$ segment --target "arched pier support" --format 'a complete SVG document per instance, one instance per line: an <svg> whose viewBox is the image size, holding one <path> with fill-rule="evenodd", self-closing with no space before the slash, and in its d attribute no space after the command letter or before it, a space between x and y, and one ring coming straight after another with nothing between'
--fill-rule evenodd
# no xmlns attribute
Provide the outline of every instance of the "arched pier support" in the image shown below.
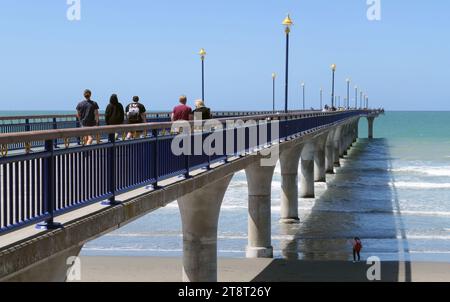
<svg viewBox="0 0 450 302"><path fill-rule="evenodd" d="M317 182L326 182L326 150L327 134L325 134L317 138L316 145L314 153L314 181Z"/></svg>
<svg viewBox="0 0 450 302"><path fill-rule="evenodd" d="M280 216L281 214L280 222L288 224L297 223L299 222L298 209L298 168L303 145L297 145L285 150L280 153L281 177L281 207Z"/></svg>
<svg viewBox="0 0 450 302"><path fill-rule="evenodd" d="M315 198L314 183L314 163L315 141L308 141L304 146L302 150L301 157L301 164L300 187L300 196L298 197L305 198Z"/></svg>
<svg viewBox="0 0 450 302"><path fill-rule="evenodd" d="M271 194L272 180L275 168L275 166L261 166L261 164L259 161L249 166L245 169L248 185L248 245L246 249L246 254L247 258L273 258L273 248L271 244Z"/></svg>
<svg viewBox="0 0 450 302"><path fill-rule="evenodd" d="M229 175L218 181L212 183L200 188L193 192L178 199L178 202L182 220L183 238L183 281L188 282L217 282L217 234L219 214L223 198L231 180L233 175Z"/></svg>

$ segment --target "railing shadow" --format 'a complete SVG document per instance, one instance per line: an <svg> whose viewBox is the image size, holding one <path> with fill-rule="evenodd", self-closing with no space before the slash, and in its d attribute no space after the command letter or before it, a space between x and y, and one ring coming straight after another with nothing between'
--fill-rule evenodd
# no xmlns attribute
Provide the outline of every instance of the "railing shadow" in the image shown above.
<svg viewBox="0 0 450 302"><path fill-rule="evenodd" d="M276 259L252 281L274 281L273 276L284 276L281 281L368 281L366 274L369 267L364 261L369 257L378 257L382 260L381 267L381 282L411 281L411 269L408 257L409 251L405 230L402 220L397 192L394 185L395 181L391 171L392 161L387 139L377 139L373 140L360 140L344 160L344 164L335 176L329 177L328 188L317 200L300 200L300 212L302 221L300 225L279 225L282 238L279 242L283 259ZM352 237L360 237L363 242L362 263L352 264L352 248L351 241ZM302 208L309 203L314 203L308 216Z"/></svg>

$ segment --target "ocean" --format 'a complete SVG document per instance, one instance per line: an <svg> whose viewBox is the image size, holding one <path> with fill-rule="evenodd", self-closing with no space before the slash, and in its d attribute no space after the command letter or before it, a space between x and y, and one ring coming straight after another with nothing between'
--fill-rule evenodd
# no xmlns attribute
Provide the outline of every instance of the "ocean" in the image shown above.
<svg viewBox="0 0 450 302"><path fill-rule="evenodd" d="M336 175L329 175L327 184L316 184L317 199L299 199L300 225L282 225L278 223L280 215L280 168L277 167L272 185L272 241L275 258L318 260L348 260L352 257L350 239L356 236L361 237L364 247L361 257L377 256L382 260L441 261L450 262L450 112L388 112L375 121L375 140L367 141L367 119L361 119L359 134L361 138L338 169ZM173 202L165 208L156 211L116 231L88 243L83 248L82 255L97 256L166 256L180 257L182 253L181 221L177 203ZM225 197L220 214L218 250L219 257L244 258L247 241L247 188L245 174L242 170L235 175Z"/></svg>

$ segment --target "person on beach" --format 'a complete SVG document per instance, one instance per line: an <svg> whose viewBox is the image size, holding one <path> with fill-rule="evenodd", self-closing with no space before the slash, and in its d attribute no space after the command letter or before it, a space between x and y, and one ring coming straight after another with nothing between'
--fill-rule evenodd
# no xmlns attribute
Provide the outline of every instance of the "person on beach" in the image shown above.
<svg viewBox="0 0 450 302"><path fill-rule="evenodd" d="M79 103L76 108L77 113L77 117L80 122L80 126L84 128L85 127L93 127L99 125L99 107L97 103L91 100L92 93L89 89L85 89L84 94L85 100ZM93 143L93 139L92 135L88 135L86 141L85 140L86 145L90 145Z"/></svg>
<svg viewBox="0 0 450 302"><path fill-rule="evenodd" d="M187 106L187 97L183 95L179 97L179 105L175 107L174 108L172 112L171 119L173 122L178 121L188 121L193 119L191 107Z"/></svg>
<svg viewBox="0 0 450 302"><path fill-rule="evenodd" d="M124 120L124 110L123 105L119 102L118 97L116 94L112 94L110 98L110 102L106 109L105 116L105 121L107 125L119 125L123 124Z"/></svg>
<svg viewBox="0 0 450 302"><path fill-rule="evenodd" d="M139 100L140 100L138 96L134 96L133 98L133 102L129 104L126 108L126 113L128 124L133 124L146 123L146 109L144 105L139 102ZM135 132L135 135L131 132L130 131L127 135L127 139L131 139L135 136L140 135L140 132Z"/></svg>
<svg viewBox="0 0 450 302"><path fill-rule="evenodd" d="M360 239L361 238L355 237L352 243L353 247L353 263L361 261L360 253L362 249L362 243Z"/></svg>

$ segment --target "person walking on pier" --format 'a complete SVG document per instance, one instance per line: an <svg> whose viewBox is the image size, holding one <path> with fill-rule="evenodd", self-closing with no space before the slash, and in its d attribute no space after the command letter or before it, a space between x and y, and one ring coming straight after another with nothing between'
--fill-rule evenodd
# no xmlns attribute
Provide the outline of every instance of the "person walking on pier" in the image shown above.
<svg viewBox="0 0 450 302"><path fill-rule="evenodd" d="M134 96L133 98L133 102L129 104L126 108L126 113L128 124L133 124L146 123L146 109L144 105L139 102L139 100L140 100L138 96ZM135 136L140 135L140 132L135 132L134 136L132 132L128 132L127 139L131 139Z"/></svg>
<svg viewBox="0 0 450 302"><path fill-rule="evenodd" d="M187 106L187 97L183 95L184 96L180 96L179 101L180 104L174 108L172 112L171 119L173 122L178 121L188 121L193 119L191 107Z"/></svg>
<svg viewBox="0 0 450 302"><path fill-rule="evenodd" d="M195 103L196 109L193 111L194 119L200 119L205 120L212 119L212 116L210 108L206 107L203 101L204 100L196 100Z"/></svg>
<svg viewBox="0 0 450 302"><path fill-rule="evenodd" d="M105 116L105 121L107 125L119 125L123 124L124 120L124 110L123 105L119 102L118 97L116 94L112 94L110 98L110 102L106 109Z"/></svg>
<svg viewBox="0 0 450 302"><path fill-rule="evenodd" d="M80 122L81 127L93 127L99 125L99 107L97 103L91 100L92 93L89 89L85 89L84 94L85 100L80 102L76 107L77 113L77 117ZM90 145L93 143L93 139L92 135L87 136L86 145Z"/></svg>
<svg viewBox="0 0 450 302"><path fill-rule="evenodd" d="M362 243L359 237L355 237L352 243L353 247L353 261L354 263L357 261L361 261L360 253L362 249Z"/></svg>

